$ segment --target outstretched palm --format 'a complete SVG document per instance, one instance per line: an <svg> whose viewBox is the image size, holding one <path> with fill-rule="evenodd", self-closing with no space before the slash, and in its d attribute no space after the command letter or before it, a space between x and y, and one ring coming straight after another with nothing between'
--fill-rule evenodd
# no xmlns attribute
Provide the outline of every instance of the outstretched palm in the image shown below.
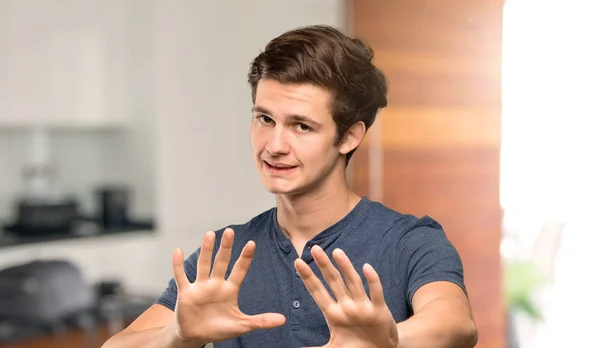
<svg viewBox="0 0 600 348"><path fill-rule="evenodd" d="M384 299L382 286L376 271L369 265L363 266L363 272L369 284L370 300L367 295L360 277L343 251L339 249L333 251L333 257L340 268L344 278L331 262L323 250L316 246L311 249L313 257L336 299L332 298L326 288L305 262L300 259L296 260L295 265L307 288L325 316L330 332L330 340L324 347L330 348L339 347L351 348L384 347L394 348L398 343L398 334L395 321Z"/></svg>
<svg viewBox="0 0 600 348"><path fill-rule="evenodd" d="M216 255L211 274L212 253L214 248L215 232L206 233L198 260L196 278L194 282L189 282L184 270L183 261L183 254L181 250L176 250L173 255L173 270L178 289L178 297L175 311L177 336L181 340L187 342L218 342L234 338L254 330L278 327L285 323L285 316L275 313L268 313L249 316L239 310L238 301L239 290L251 264L255 249L255 244L251 241L246 244L234 266L229 277L225 280L225 276L231 257L234 235L233 229L226 229L223 234L221 245Z"/></svg>

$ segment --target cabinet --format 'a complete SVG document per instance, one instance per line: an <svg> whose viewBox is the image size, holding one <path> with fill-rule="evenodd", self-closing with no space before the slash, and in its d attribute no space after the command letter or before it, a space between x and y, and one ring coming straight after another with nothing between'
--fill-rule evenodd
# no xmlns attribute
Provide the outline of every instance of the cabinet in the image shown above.
<svg viewBox="0 0 600 348"><path fill-rule="evenodd" d="M125 19L126 9L121 2L112 0L106 1L81 0L77 1L51 0L1 0L0 8L0 128L26 128L34 126L63 127L108 127L125 125L128 117L128 94L131 83L128 74L127 28Z"/></svg>

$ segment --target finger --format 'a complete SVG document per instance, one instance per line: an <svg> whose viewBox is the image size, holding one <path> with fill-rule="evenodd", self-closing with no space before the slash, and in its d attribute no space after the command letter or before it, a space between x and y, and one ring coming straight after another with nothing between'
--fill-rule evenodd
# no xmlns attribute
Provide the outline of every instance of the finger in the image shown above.
<svg viewBox="0 0 600 348"><path fill-rule="evenodd" d="M326 254L320 247L315 245L311 250L313 257L322 273L325 280L331 289L335 298L339 301L345 298L349 297L348 290L340 273L333 264L329 258Z"/></svg>
<svg viewBox="0 0 600 348"><path fill-rule="evenodd" d="M207 280L209 276L212 262L212 257L214 248L215 234L213 231L210 231L205 234L202 246L200 250L200 254L198 258L197 267L197 272L196 281L201 280Z"/></svg>
<svg viewBox="0 0 600 348"><path fill-rule="evenodd" d="M339 249L333 250L333 257L336 263L340 269L345 281L347 287L351 296L355 299L366 299L367 295L364 288L362 280L360 276L352 264L350 260L343 250Z"/></svg>
<svg viewBox="0 0 600 348"><path fill-rule="evenodd" d="M189 285L189 281L185 273L184 266L184 260L183 251L178 248L174 250L172 257L173 272L175 281L178 289L182 289Z"/></svg>
<svg viewBox="0 0 600 348"><path fill-rule="evenodd" d="M323 311L334 303L333 299L319 278L314 274L312 270L304 261L300 259L296 259L294 265L309 292L321 310Z"/></svg>
<svg viewBox="0 0 600 348"><path fill-rule="evenodd" d="M211 278L224 278L226 272L230 261L232 250L234 238L234 232L230 227L224 230L221 240L221 243L216 255L211 276Z"/></svg>
<svg viewBox="0 0 600 348"><path fill-rule="evenodd" d="M372 303L377 307L381 306L385 306L385 302L384 298L383 289L378 275L374 268L369 264L365 264L363 267L363 272L368 282L369 287L369 291Z"/></svg>
<svg viewBox="0 0 600 348"><path fill-rule="evenodd" d="M278 327L284 325L286 321L286 317L281 314L277 313L265 313L261 314L253 315L246 317L247 323L246 327L248 328L247 332L253 331L259 329L270 329Z"/></svg>
<svg viewBox="0 0 600 348"><path fill-rule="evenodd" d="M254 241L249 241L245 246L242 251L240 256L237 260L233 267L232 271L228 279L232 283L240 287L250 267L254 254L256 247Z"/></svg>

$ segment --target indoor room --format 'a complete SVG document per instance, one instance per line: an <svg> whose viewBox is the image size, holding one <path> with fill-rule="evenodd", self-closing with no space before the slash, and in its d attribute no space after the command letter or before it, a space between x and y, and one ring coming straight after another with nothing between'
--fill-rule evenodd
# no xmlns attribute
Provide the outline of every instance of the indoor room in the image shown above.
<svg viewBox="0 0 600 348"><path fill-rule="evenodd" d="M111 348L109 339L124 330L174 284L173 252L179 247L186 259L198 252L208 232L244 224L265 211L281 212L281 200L264 188L265 180L252 149L256 109L248 75L253 61L271 40L289 30L314 25L327 25L366 42L373 50L372 63L385 74L388 99L344 169L350 191L405 215L434 218L461 259L465 293L477 331L476 348L594 347L598 284L593 279L600 231L593 219L600 209L599 129L600 25L595 16L600 8L594 1L566 0L423 1L419 0L205 0L0 0L0 348ZM261 299L287 296L274 282ZM307 310L305 302L294 299L286 310ZM223 345L217 342L214 348L255 345ZM297 269L294 284L303 284Z"/></svg>

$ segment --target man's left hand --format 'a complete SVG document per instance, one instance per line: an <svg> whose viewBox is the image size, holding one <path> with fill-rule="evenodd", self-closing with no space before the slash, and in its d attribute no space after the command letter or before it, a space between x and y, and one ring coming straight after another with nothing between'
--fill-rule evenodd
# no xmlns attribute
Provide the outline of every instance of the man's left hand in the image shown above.
<svg viewBox="0 0 600 348"><path fill-rule="evenodd" d="M387 348L396 348L398 344L398 333L395 321L384 300L383 289L378 274L370 264L363 265L363 273L368 283L370 299L365 290L362 280L345 253L340 249L334 250L332 255L342 274L337 270L323 250L319 246L315 246L310 249L313 257L331 290L335 299L331 296L324 285L307 264L299 258L295 262L295 267L308 290L325 316L330 332L330 340L323 348L343 347L348 348L368 348L372 347Z"/></svg>

